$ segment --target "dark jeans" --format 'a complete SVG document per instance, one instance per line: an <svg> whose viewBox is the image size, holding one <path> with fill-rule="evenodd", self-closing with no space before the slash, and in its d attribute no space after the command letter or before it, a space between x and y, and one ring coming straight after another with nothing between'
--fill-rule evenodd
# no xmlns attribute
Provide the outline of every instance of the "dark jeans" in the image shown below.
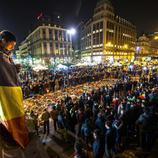
<svg viewBox="0 0 158 158"><path fill-rule="evenodd" d="M57 119L54 119L54 129L56 132L57 128Z"/></svg>
<svg viewBox="0 0 158 158"><path fill-rule="evenodd" d="M154 139L154 134L151 132L141 131L140 136L140 144L143 150L144 149L146 151L150 151L153 145Z"/></svg>
<svg viewBox="0 0 158 158"><path fill-rule="evenodd" d="M115 97L119 97L120 95L120 91L116 90L115 93Z"/></svg>
<svg viewBox="0 0 158 158"><path fill-rule="evenodd" d="M49 119L48 121L44 121L44 134L47 134L45 133L49 134L50 129L49 128Z"/></svg>
<svg viewBox="0 0 158 158"><path fill-rule="evenodd" d="M114 148L109 148L105 143L105 158L112 158L113 157L115 152Z"/></svg>

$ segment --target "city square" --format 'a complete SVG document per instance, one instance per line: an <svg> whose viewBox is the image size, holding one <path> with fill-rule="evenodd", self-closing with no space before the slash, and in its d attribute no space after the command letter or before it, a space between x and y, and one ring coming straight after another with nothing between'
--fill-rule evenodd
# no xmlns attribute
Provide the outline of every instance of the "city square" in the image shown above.
<svg viewBox="0 0 158 158"><path fill-rule="evenodd" d="M154 10L156 7L157 1L153 3L149 14L147 15L148 3L132 2L105 0L76 0L67 2L63 0L58 1L54 0L45 2L27 1L21 2L17 0L14 2L7 0L2 2L2 8L6 9L9 5L10 11L2 16L6 17L6 21L2 18L0 34L0 158L158 158L158 35L157 16ZM139 5L142 5L142 10L140 11ZM148 18L149 23L143 19ZM9 18L13 19L16 21L9 20Z"/></svg>

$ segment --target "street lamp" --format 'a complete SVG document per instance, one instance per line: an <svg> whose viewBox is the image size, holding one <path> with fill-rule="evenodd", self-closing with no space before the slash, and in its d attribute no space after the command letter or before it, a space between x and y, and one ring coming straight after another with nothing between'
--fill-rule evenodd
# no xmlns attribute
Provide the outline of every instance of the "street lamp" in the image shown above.
<svg viewBox="0 0 158 158"><path fill-rule="evenodd" d="M76 34L76 29L75 28L71 28L67 30L67 34L69 34L70 37L70 42L72 42L72 45L73 45L72 37ZM72 48L71 49L72 49ZM72 51L72 50L71 50ZM73 54L72 55L73 55Z"/></svg>
<svg viewBox="0 0 158 158"><path fill-rule="evenodd" d="M158 36L156 36L155 35L154 40L158 40Z"/></svg>
<svg viewBox="0 0 158 158"><path fill-rule="evenodd" d="M71 35L75 35L76 33L76 29L72 28L70 29L69 30L68 28L67 33Z"/></svg>

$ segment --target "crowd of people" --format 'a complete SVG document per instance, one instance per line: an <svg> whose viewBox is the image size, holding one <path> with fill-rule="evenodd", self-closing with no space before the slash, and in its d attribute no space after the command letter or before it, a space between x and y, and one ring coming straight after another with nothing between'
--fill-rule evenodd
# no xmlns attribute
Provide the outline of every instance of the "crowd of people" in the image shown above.
<svg viewBox="0 0 158 158"><path fill-rule="evenodd" d="M63 90L68 87L73 86L80 84L82 84L88 82L97 81L103 79L106 73L104 67L100 66L98 67L89 67L83 68L85 67L71 68L66 71L58 71L54 72L46 70L47 71L41 71L37 72L33 71L33 70L21 73L20 76L22 83L24 97L27 98L36 94L43 94L49 92L53 92L59 90Z"/></svg>
<svg viewBox="0 0 158 158"><path fill-rule="evenodd" d="M158 120L157 115L158 110L157 106L158 102L158 80L156 72L149 76L149 72L126 72L121 69L117 69L117 71L109 72L102 67L98 66L97 68L81 68L72 70L66 74L59 72L55 75L46 75L45 72L40 72L43 74L41 79L39 79L40 75L35 77L34 81L39 87L39 83L46 80L50 81L52 76L55 83L60 81L60 79L66 78L68 81L68 86L74 86L78 84L100 80L106 77L117 78L116 82L110 85L102 85L98 88L94 87L91 91L85 91L78 95L76 100L68 94L53 104L49 99L49 104L45 105L43 111L39 117L32 109L29 116L34 119L35 127L37 134L39 134L38 127L39 119L43 124L43 133L49 135L50 131L50 117L53 121L53 128L56 132L60 130L64 131L64 137L66 141L72 141L66 139L66 135L67 131L70 131L76 135L78 139L76 140L75 147L75 158L83 158L87 157L82 146L83 142L86 146L86 150L92 150L94 158L101 158L105 155L106 158L111 158L115 155L129 148L130 144L135 143L145 151L150 151L157 135L158 126L157 121ZM138 75L139 75L139 80L133 80L132 77ZM30 85L31 81L27 80L23 85ZM36 93L42 93L39 88ZM31 88L32 93L36 92ZM81 143L79 138L84 141L82 142ZM62 91L62 84L61 87L59 86Z"/></svg>
<svg viewBox="0 0 158 158"><path fill-rule="evenodd" d="M24 98L28 98L33 96L36 94L44 94L49 92L53 92L59 90L63 90L68 87L90 82L96 81L100 80L104 78L115 78L124 79L129 76L124 73L125 72L129 72L131 76L135 76L137 75L139 76L143 74L145 75L146 73L149 74L148 70L145 74L142 70L136 71L125 71L122 69L116 69L112 70L107 67L106 66L101 64L101 65L94 66L78 67L72 67L65 71L51 71L47 70L43 71L38 71L38 72L31 70L27 71L23 71L23 72L19 74L21 82L21 85L23 89Z"/></svg>

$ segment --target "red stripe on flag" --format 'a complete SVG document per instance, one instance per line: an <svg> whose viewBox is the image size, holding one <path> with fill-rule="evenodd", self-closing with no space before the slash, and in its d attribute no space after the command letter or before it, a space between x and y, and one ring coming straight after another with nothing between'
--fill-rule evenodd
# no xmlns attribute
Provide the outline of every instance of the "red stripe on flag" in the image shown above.
<svg viewBox="0 0 158 158"><path fill-rule="evenodd" d="M12 136L17 143L22 147L24 148L28 145L29 141L28 136L28 130L26 126L25 118L24 116L22 117L16 118L11 120L3 121L2 122L2 123L6 128Z"/></svg>

